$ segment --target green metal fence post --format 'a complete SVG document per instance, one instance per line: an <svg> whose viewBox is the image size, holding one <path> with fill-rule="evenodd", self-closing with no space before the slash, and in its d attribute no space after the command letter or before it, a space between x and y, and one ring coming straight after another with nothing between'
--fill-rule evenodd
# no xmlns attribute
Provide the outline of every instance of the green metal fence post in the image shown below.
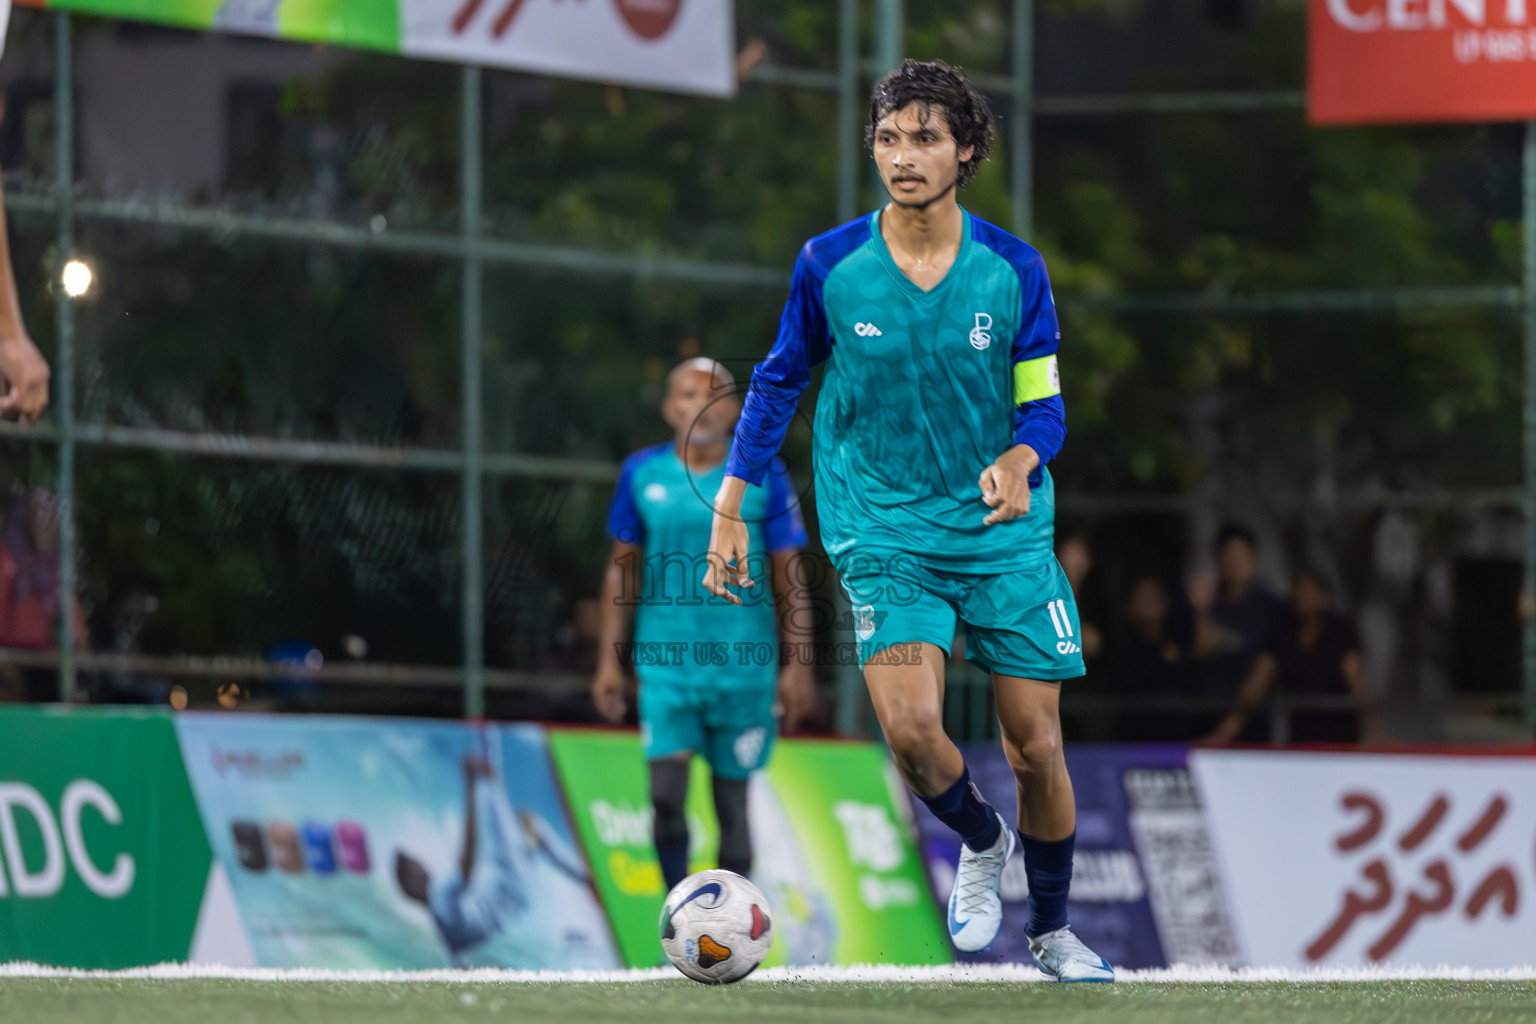
<svg viewBox="0 0 1536 1024"><path fill-rule="evenodd" d="M856 216L859 200L859 175L861 162L859 89L861 80L859 36L860 0L839 0L838 108L836 121L838 136L838 182L837 215L840 224ZM838 658L836 677L836 704L835 727L839 733L850 736L863 735L867 703L861 674L856 664L846 664ZM853 645L852 632L839 630L838 642ZM834 595L839 607L844 607L842 593L839 587Z"/></svg>
<svg viewBox="0 0 1536 1024"><path fill-rule="evenodd" d="M876 58L882 72L895 67L903 58L905 21L904 0L877 0L876 45Z"/></svg>
<svg viewBox="0 0 1536 1024"><path fill-rule="evenodd" d="M1033 55L1034 9L1033 0L1014 0L1012 18L1012 72L1011 105L1013 123L1009 126L1010 150L1010 189L1013 207L1013 227L1015 235L1027 241L1032 233L1033 205L1032 199L1033 101Z"/></svg>
<svg viewBox="0 0 1536 1024"><path fill-rule="evenodd" d="M838 178L837 217L840 224L856 216L858 204L858 175L860 162L859 127L859 0L839 0L839 34L837 130L838 134Z"/></svg>
<svg viewBox="0 0 1536 1024"><path fill-rule="evenodd" d="M897 66L903 58L905 17L904 0L876 0L874 42L874 56L877 73L881 75ZM869 168L869 179L873 184L877 203L883 204L887 197L877 169L871 161Z"/></svg>
<svg viewBox="0 0 1536 1024"><path fill-rule="evenodd" d="M465 244L462 313L461 389L463 416L462 527L462 615L464 691L463 711L466 717L482 717L485 711L483 555L483 438L481 393L483 260L472 243L481 235L482 172L481 69L465 67L462 73L462 121L461 180L462 234Z"/></svg>
<svg viewBox="0 0 1536 1024"><path fill-rule="evenodd" d="M866 735L869 730L870 706L854 652L856 647L855 629L839 630L838 643L847 647L838 659L836 729L843 735ZM843 0L840 48L840 108L839 112L840 154L859 153L859 118L853 115L859 107L856 90L859 76L849 70L850 58L857 68L857 3ZM876 0L875 58L882 71L895 66L901 60L904 30L903 0ZM848 220L855 214L851 207L845 212L842 205L845 193L840 179L839 216ZM878 173L871 167L877 197L884 195ZM845 618L852 624L857 618L857 609L849 605ZM835 598L839 609L844 608L844 596L840 588ZM847 192L856 197L857 171Z"/></svg>
<svg viewBox="0 0 1536 1024"><path fill-rule="evenodd" d="M73 122L71 19L67 12L56 15L55 119L57 212L57 265L53 268L57 318L53 402L59 433L57 482L59 565L59 698L67 703L76 699L75 626L73 610L77 588L77 539L75 505L75 466L76 444L74 410L74 300L62 287L62 270L74 251Z"/></svg>
<svg viewBox="0 0 1536 1024"><path fill-rule="evenodd" d="M1526 122L1523 156L1523 353L1524 357L1523 440L1525 499L1525 614L1522 619L1524 716L1527 729L1536 732L1536 120Z"/></svg>

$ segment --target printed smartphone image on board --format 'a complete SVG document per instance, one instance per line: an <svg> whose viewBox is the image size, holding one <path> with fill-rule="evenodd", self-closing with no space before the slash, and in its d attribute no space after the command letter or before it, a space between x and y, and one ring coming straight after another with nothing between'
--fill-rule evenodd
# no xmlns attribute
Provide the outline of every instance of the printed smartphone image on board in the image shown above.
<svg viewBox="0 0 1536 1024"><path fill-rule="evenodd" d="M249 821L236 821L231 823L231 830L238 863L244 869L254 872L263 872L269 867L265 840L261 827L257 823Z"/></svg>
<svg viewBox="0 0 1536 1024"><path fill-rule="evenodd" d="M366 832L360 824L350 821L339 821L335 829L335 844L342 866L349 872L356 874L368 874L371 864L367 844Z"/></svg>
<svg viewBox="0 0 1536 1024"><path fill-rule="evenodd" d="M321 875L330 875L336 871L336 863L331 841L332 833L330 827L323 823L311 820L303 824L302 838L307 864L314 873Z"/></svg>
<svg viewBox="0 0 1536 1024"><path fill-rule="evenodd" d="M292 825L281 821L269 823L268 832L272 860L278 870L288 874L302 874L305 867L304 855L301 849L298 834Z"/></svg>

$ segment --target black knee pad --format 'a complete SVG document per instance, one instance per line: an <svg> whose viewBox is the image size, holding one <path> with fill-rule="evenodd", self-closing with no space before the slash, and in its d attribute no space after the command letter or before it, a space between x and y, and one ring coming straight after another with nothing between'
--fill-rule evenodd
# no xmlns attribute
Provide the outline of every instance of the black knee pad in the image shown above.
<svg viewBox="0 0 1536 1024"><path fill-rule="evenodd" d="M751 872L753 855L747 804L748 780L723 779L717 776L713 780L714 800L720 835L719 866L746 876Z"/></svg>
<svg viewBox="0 0 1536 1024"><path fill-rule="evenodd" d="M685 805L688 788L690 765L687 760L656 760L649 763L651 796L654 814L653 829L654 840L659 847L688 843L688 829L685 812Z"/></svg>

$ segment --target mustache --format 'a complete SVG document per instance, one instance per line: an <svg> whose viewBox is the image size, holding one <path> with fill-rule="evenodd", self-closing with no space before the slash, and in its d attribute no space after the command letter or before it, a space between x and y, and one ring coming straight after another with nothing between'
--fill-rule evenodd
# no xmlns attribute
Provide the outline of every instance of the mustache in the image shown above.
<svg viewBox="0 0 1536 1024"><path fill-rule="evenodd" d="M957 186L952 183L949 187L927 199L916 202L904 202L895 195L891 194L892 203L896 206L904 209L920 211L928 208L953 192Z"/></svg>

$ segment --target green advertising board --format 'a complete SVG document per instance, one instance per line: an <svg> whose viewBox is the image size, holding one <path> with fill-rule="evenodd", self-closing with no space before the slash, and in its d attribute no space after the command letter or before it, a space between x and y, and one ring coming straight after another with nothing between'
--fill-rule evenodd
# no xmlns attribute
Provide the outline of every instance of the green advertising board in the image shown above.
<svg viewBox="0 0 1536 1024"><path fill-rule="evenodd" d="M187 778L171 717L161 714L30 708L0 709L0 896L0 962L20 960L89 968L113 968L187 959L209 875L211 854Z"/></svg>
<svg viewBox="0 0 1536 1024"><path fill-rule="evenodd" d="M831 900L838 931L830 962L844 964L867 963L914 964L949 963L954 955L916 846L906 790L897 778L882 745L831 741L790 741L780 745L766 775L787 811L791 828L810 869ZM759 840L759 850L769 851Z"/></svg>
<svg viewBox="0 0 1536 1024"><path fill-rule="evenodd" d="M651 837L651 815L645 762L635 735L602 731L550 730L550 750L592 872L594 883L607 911L625 966L652 967L665 962L656 928L666 888ZM690 827L690 871L714 867L718 838L707 766L695 759L686 811ZM778 939L769 962L779 959Z"/></svg>
<svg viewBox="0 0 1536 1024"><path fill-rule="evenodd" d="M397 0L290 0L254 6L246 0L46 0L49 9L170 24L192 29L255 32L300 42L316 42L392 52L399 51L401 23Z"/></svg>
<svg viewBox="0 0 1536 1024"><path fill-rule="evenodd" d="M877 745L789 739L777 745L770 769L754 778L749 803L755 854L754 877L775 912L775 945L766 963L943 963L952 955L916 849L904 797L894 787L885 751ZM656 924L665 892L650 836L650 811L644 760L635 734L580 730L550 730L550 749L598 888L627 966L654 966L662 959ZM688 809L694 841L690 859L693 870L712 866L717 839L706 766L696 759Z"/></svg>
<svg viewBox="0 0 1536 1024"><path fill-rule="evenodd" d="M200 31L244 34L296 42L357 48L421 59L516 70L639 88L655 88L722 97L735 96L737 85L733 3L680 3L675 0L606 0L601 2L525 4L524 0L29 0L30 4L61 12L150 22Z"/></svg>

